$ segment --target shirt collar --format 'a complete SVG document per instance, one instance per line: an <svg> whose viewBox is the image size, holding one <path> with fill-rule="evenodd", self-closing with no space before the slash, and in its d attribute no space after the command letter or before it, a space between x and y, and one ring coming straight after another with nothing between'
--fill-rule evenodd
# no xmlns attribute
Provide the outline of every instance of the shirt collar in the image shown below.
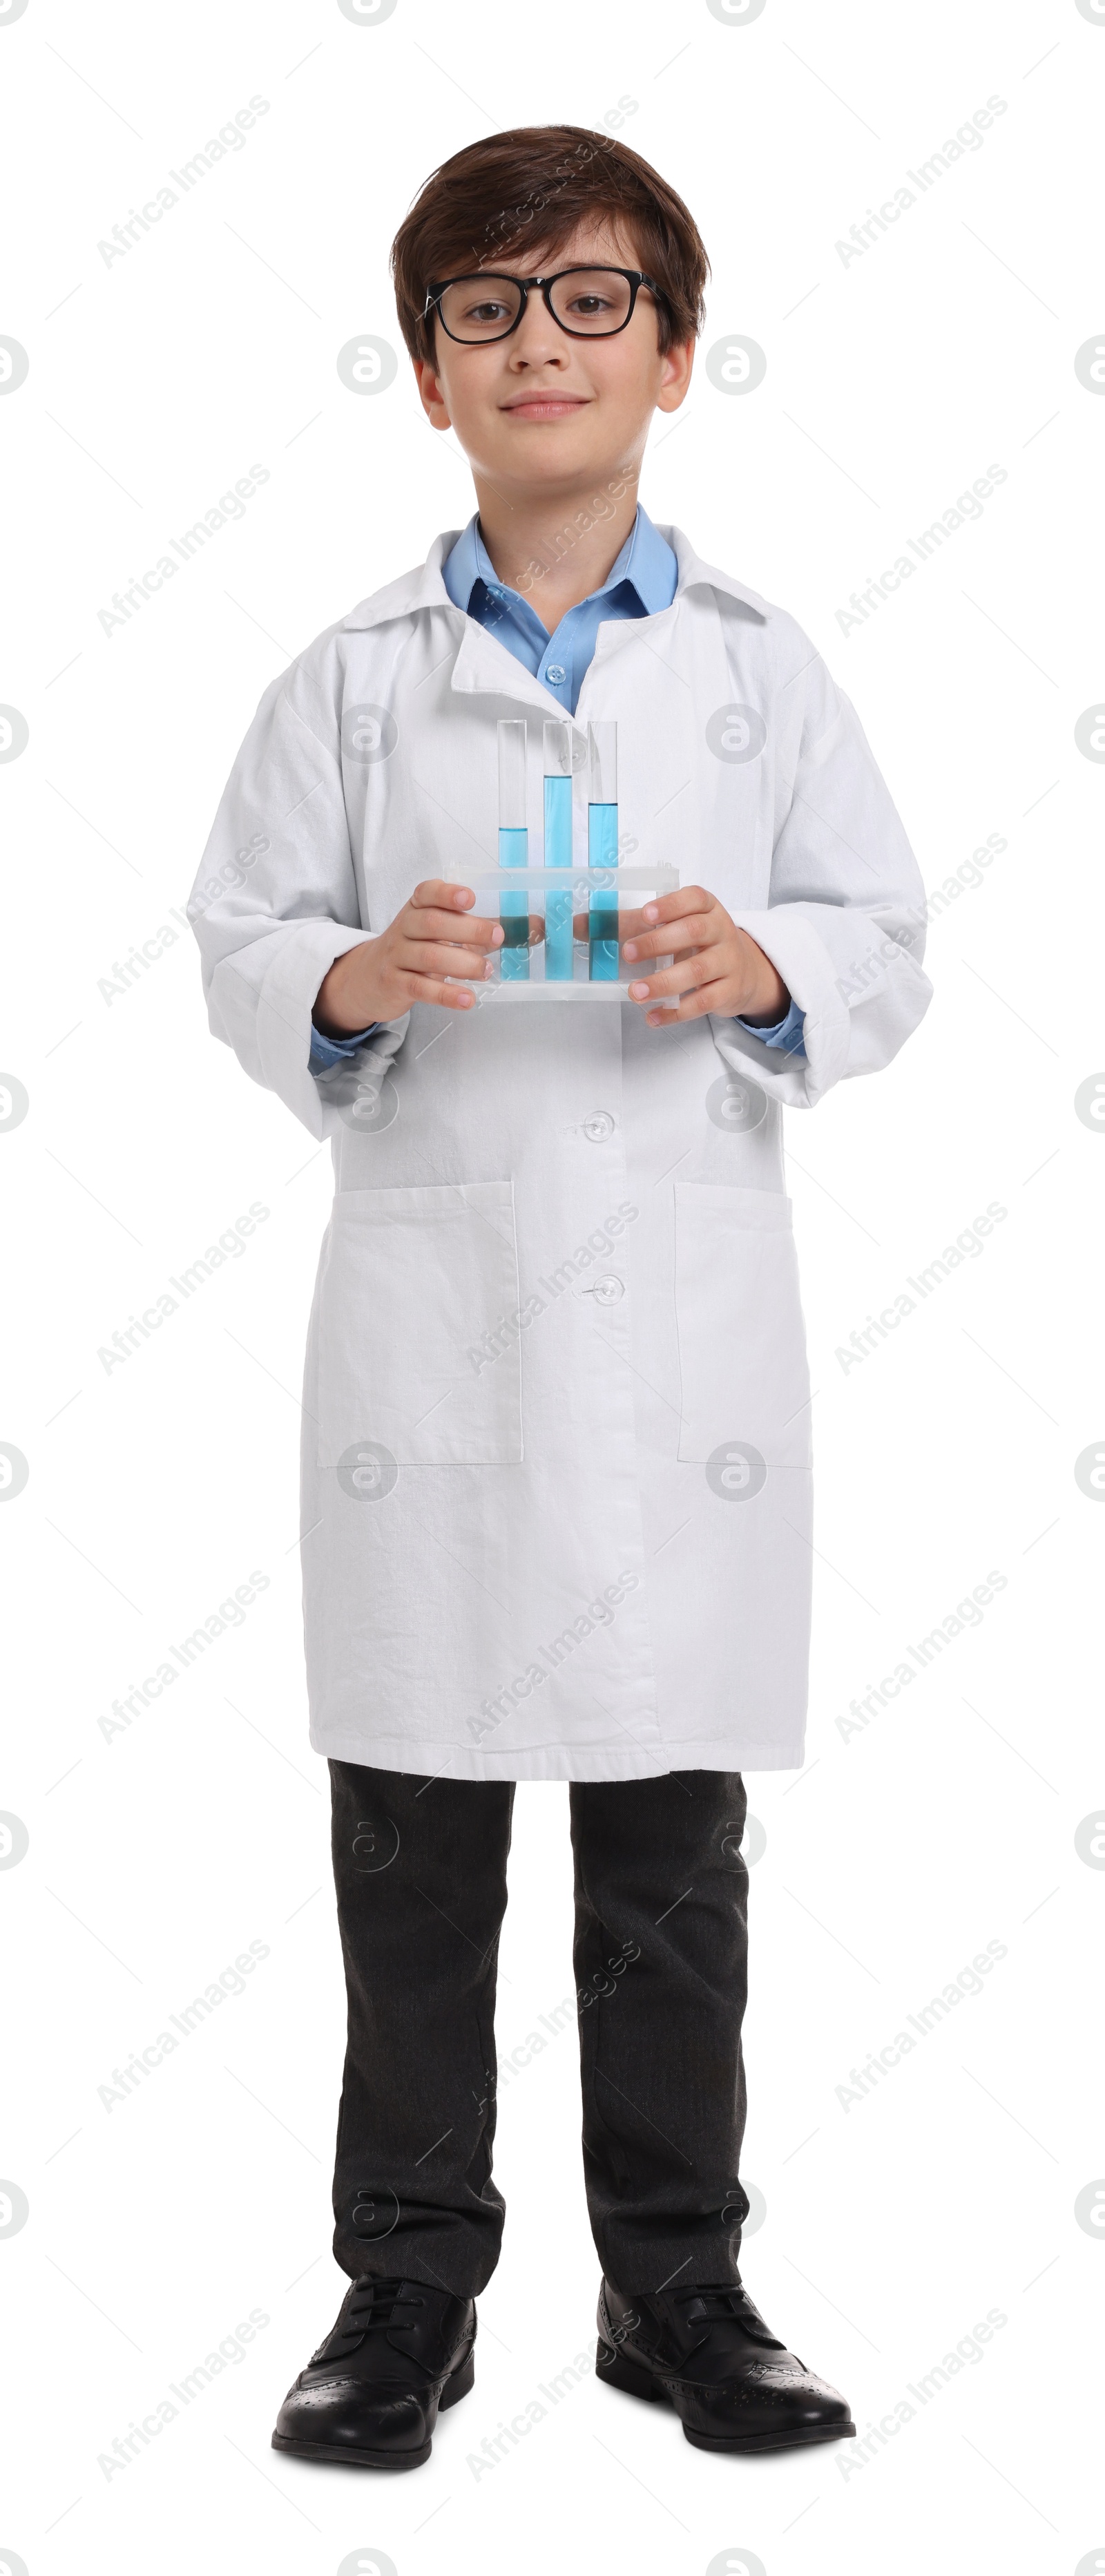
<svg viewBox="0 0 1105 2576"><path fill-rule="evenodd" d="M425 609L455 610L456 605L444 583L442 565L455 550L463 531L447 530L433 540L425 563L410 570L361 601L339 622L338 632L367 631L397 618L414 615ZM701 560L682 531L673 526L653 532L675 552L679 575L677 597L693 589L706 588L733 599L742 613L758 623L766 623L773 612L768 601L726 572ZM639 510L637 519L644 520L645 512Z"/></svg>
<svg viewBox="0 0 1105 2576"><path fill-rule="evenodd" d="M640 505L629 534L604 582L589 596L602 599L623 581L630 582L645 614L656 614L672 605L679 573L673 551ZM476 582L481 580L494 595L520 596L499 581L479 531L478 514L471 519L442 565L442 580L453 604L467 611Z"/></svg>

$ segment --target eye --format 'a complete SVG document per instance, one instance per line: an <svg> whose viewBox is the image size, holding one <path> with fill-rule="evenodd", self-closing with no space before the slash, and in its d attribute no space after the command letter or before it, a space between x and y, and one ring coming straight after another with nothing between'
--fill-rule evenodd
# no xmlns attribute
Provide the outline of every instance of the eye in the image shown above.
<svg viewBox="0 0 1105 2576"><path fill-rule="evenodd" d="M478 303L472 303L465 306L464 311L465 318L478 323L493 322L504 318L508 309L505 304L496 300L486 299Z"/></svg>

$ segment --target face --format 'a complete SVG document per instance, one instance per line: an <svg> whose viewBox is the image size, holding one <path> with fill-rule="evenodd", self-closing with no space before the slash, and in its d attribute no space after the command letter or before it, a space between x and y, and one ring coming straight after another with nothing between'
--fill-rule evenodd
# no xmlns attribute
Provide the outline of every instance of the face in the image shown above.
<svg viewBox="0 0 1105 2576"><path fill-rule="evenodd" d="M682 403L690 380L694 342L658 353L657 312L651 293L640 290L629 325L605 339L576 339L558 327L539 292L531 290L522 320L509 338L477 345L453 343L437 323L435 362L414 361L426 416L437 430L453 428L474 472L502 491L551 496L616 472L637 472L654 410L673 411ZM641 267L636 249L605 226L580 227L560 250L543 258L539 244L487 263L499 273L520 276L552 273L581 264Z"/></svg>

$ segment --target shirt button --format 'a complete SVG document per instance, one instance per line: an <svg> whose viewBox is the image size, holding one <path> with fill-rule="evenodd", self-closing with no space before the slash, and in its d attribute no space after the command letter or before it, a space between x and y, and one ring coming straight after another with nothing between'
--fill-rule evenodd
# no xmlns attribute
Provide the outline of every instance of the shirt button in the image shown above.
<svg viewBox="0 0 1105 2576"><path fill-rule="evenodd" d="M546 670L546 678L552 685L559 685L565 682L567 676L565 667L560 664L549 664Z"/></svg>
<svg viewBox="0 0 1105 2576"><path fill-rule="evenodd" d="M615 1132L615 1121L611 1114L606 1112L597 1112L589 1115L583 1123L583 1134L588 1141L594 1142L605 1141Z"/></svg>

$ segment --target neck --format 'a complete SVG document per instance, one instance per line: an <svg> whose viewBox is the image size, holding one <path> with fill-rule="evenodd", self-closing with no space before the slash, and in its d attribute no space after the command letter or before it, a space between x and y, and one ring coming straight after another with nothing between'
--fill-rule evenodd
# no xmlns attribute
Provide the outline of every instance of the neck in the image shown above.
<svg viewBox="0 0 1105 2576"><path fill-rule="evenodd" d="M480 532L499 581L522 593L550 633L566 612L602 586L628 537L636 515L638 470L631 468L594 481L586 489L515 502L476 474Z"/></svg>

